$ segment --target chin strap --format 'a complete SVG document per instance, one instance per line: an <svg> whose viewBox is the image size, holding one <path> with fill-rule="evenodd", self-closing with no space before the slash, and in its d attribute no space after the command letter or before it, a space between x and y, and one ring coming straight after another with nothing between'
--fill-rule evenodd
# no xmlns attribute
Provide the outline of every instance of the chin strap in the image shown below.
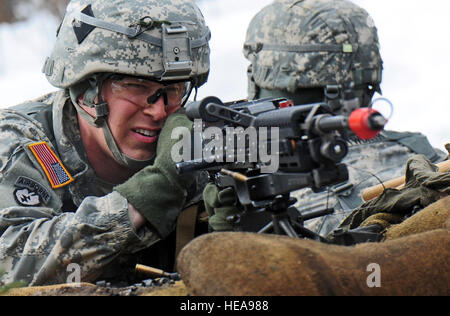
<svg viewBox="0 0 450 316"><path fill-rule="evenodd" d="M149 165L153 164L155 157L144 160L139 160L129 157L120 150L115 140L107 121L107 119L109 112L106 101L103 100L101 92L103 83L107 76L103 75L98 75L88 79L88 86L83 98L83 104L87 106L95 109L96 116L95 118L88 114L78 103L78 98L80 90L76 88L70 90L70 97L79 115L92 126L103 130L104 137L108 147L116 161L123 166L132 169L141 169ZM97 97L98 103L94 102Z"/></svg>

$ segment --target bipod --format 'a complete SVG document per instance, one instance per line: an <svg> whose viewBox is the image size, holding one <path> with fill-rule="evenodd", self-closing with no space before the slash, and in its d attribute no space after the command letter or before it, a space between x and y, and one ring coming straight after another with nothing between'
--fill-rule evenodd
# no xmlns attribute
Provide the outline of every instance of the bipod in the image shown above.
<svg viewBox="0 0 450 316"><path fill-rule="evenodd" d="M280 235L286 235L293 238L306 238L316 240L322 242L328 242L325 238L314 232L304 227L303 222L306 220L332 213L333 209L328 209L314 214L314 216L302 216L294 206L292 206L296 201L296 199L291 199L288 194L287 196L279 196L274 199L270 205L266 206L265 211L270 212L273 220L257 232L260 233L274 233ZM295 216L291 215L293 214L298 214Z"/></svg>

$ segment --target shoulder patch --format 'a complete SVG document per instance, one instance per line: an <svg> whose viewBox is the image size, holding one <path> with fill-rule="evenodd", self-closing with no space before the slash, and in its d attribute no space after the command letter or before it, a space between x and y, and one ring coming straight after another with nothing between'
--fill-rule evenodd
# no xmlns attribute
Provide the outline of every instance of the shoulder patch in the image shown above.
<svg viewBox="0 0 450 316"><path fill-rule="evenodd" d="M45 173L53 189L64 187L74 181L74 180L62 163L46 142L39 142L28 146L38 161Z"/></svg>
<svg viewBox="0 0 450 316"><path fill-rule="evenodd" d="M37 182L32 179L22 176L20 176L16 181L14 185L17 188L14 194L16 201L23 205L29 206L34 205L39 205L42 203L46 205L50 201L51 197L50 193L48 191L44 186Z"/></svg>

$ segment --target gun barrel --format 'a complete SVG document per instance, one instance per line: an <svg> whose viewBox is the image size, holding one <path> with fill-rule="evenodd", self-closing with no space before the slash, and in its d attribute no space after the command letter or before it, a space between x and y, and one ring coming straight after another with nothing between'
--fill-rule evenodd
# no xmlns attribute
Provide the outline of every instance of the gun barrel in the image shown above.
<svg viewBox="0 0 450 316"><path fill-rule="evenodd" d="M319 217L326 216L324 215L329 215L334 213L334 209L332 208L328 208L323 210L317 211L309 212L305 214L302 214L302 219L305 221Z"/></svg>
<svg viewBox="0 0 450 316"><path fill-rule="evenodd" d="M358 135L362 139L370 139L376 136L384 127L388 121L379 113L372 109L360 108L352 113L352 115L348 118L344 116L335 116L325 115L317 118L315 126L318 131L325 133L337 130L346 129L350 129Z"/></svg>
<svg viewBox="0 0 450 316"><path fill-rule="evenodd" d="M360 108L351 113L349 120L349 125L352 131L360 138L364 140L371 139L378 135L387 123L388 121L378 112L370 108Z"/></svg>
<svg viewBox="0 0 450 316"><path fill-rule="evenodd" d="M317 128L321 131L323 132L327 132L344 129L348 129L349 125L348 120L346 117L342 116L322 116L324 117L320 117L316 123Z"/></svg>

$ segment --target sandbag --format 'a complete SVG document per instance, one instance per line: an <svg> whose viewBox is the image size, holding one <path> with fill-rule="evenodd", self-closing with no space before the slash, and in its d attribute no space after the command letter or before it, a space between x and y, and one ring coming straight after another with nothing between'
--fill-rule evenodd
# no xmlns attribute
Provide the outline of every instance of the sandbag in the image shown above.
<svg viewBox="0 0 450 316"><path fill-rule="evenodd" d="M446 221L450 218L450 196L448 196L431 205L399 224L390 226L386 231L384 235L384 240L391 240L436 229L445 228Z"/></svg>
<svg viewBox="0 0 450 316"><path fill-rule="evenodd" d="M412 221L429 222L428 231L412 230L404 237L394 236L396 232L393 228L385 242L377 243L366 243L351 247L331 245L309 240L291 238L282 236L247 233L215 233L202 236L194 240L183 249L178 258L178 269L190 295L225 296L264 296L335 295L450 295L450 220L447 211L434 218L426 220L421 217L411 218L411 222L405 222L405 227L412 227ZM431 216L436 212L434 204L432 209L421 214ZM448 199L439 202L448 206Z"/></svg>

